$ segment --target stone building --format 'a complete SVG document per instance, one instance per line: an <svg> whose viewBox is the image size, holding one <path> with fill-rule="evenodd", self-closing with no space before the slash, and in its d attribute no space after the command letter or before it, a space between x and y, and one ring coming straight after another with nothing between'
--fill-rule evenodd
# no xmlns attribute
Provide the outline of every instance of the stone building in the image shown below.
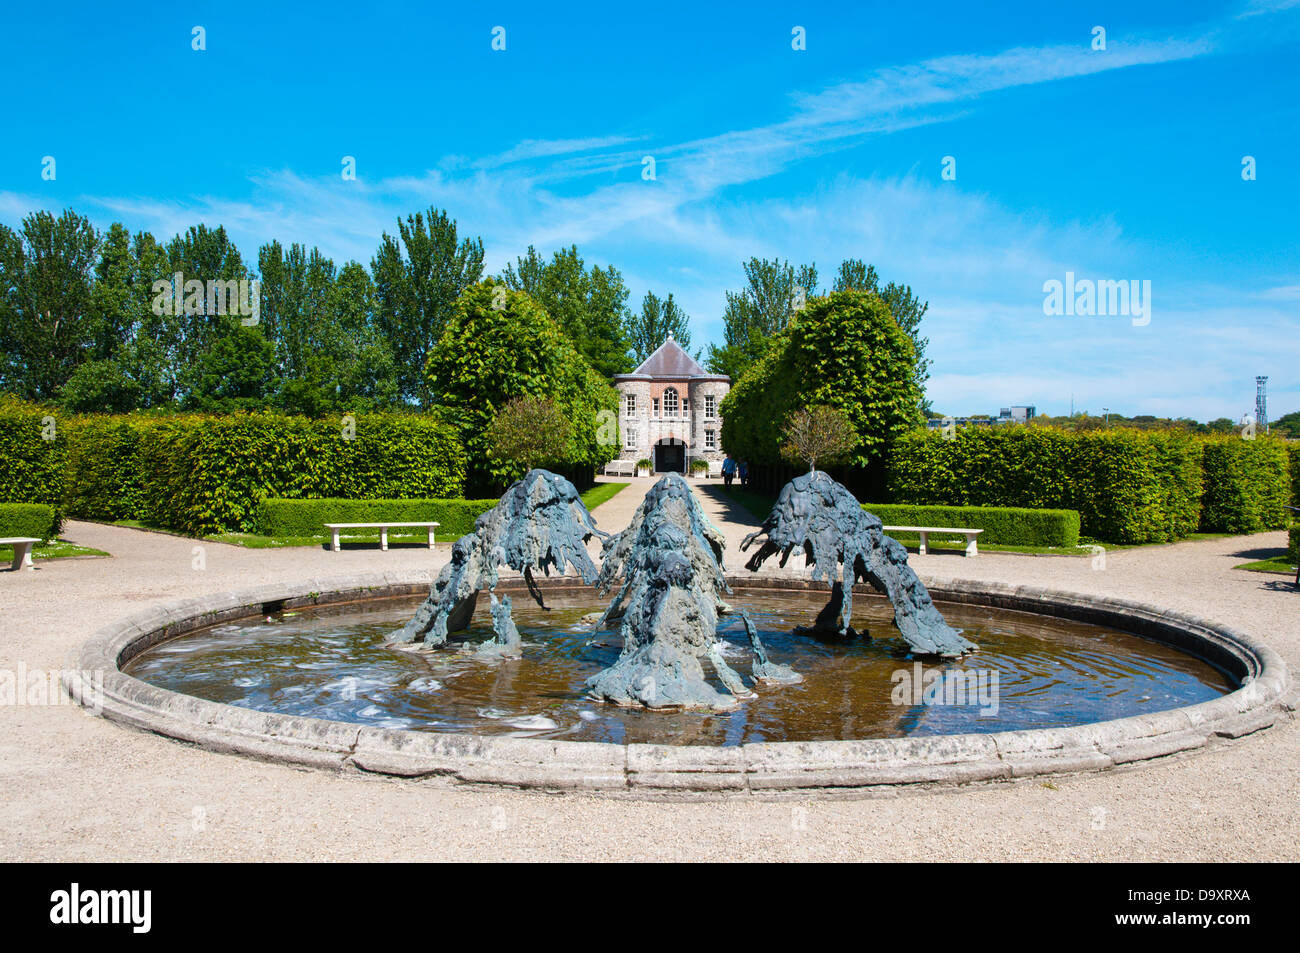
<svg viewBox="0 0 1300 953"><path fill-rule="evenodd" d="M685 472L691 461L699 459L718 464L722 459L720 402L730 389L730 378L725 375L710 374L670 336L667 340L632 372L613 376L620 397L619 421L623 444L619 460L651 459L656 472Z"/></svg>

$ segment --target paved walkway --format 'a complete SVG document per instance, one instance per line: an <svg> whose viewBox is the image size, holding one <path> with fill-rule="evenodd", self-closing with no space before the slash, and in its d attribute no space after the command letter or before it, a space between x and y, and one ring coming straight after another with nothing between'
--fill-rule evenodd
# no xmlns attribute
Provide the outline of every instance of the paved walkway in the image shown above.
<svg viewBox="0 0 1300 953"><path fill-rule="evenodd" d="M1191 757L1102 774L845 800L729 800L658 802L459 789L378 777L334 775L213 753L117 726L68 706L2 705L0 711L0 855L9 860L342 860L539 859L605 860L760 859L1028 860L1035 859L1180 860L1300 860L1300 731L1293 722ZM355 570L436 569L447 557L447 547L329 551L313 549L256 550L74 521L64 536L114 554L113 558L44 560L36 572L0 573L0 672L59 669L94 628L155 601ZM1231 566L1284 546L1284 533L1113 552L1100 572L1085 558L942 554L912 558L921 577L994 579L1138 598L1231 623L1274 646L1300 675L1300 596L1279 576L1234 571ZM753 519L705 492L704 509L728 537L728 568L740 569L736 546ZM594 512L602 529L624 527L651 481L638 480Z"/></svg>

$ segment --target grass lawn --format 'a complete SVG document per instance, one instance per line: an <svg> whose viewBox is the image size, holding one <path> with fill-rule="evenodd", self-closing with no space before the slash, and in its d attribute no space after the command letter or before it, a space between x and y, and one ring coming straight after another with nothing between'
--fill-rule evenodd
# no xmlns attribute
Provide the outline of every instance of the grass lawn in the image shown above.
<svg viewBox="0 0 1300 953"><path fill-rule="evenodd" d="M331 543L331 536L323 533L306 537L270 537L247 533L228 533L212 535L204 538L214 541L251 548L278 548L300 546L322 546ZM590 511L608 500L631 484L625 482L615 483L598 483L580 495L584 503ZM388 537L390 546L427 546L427 532L421 529L390 530ZM380 534L378 530L371 532L359 532L340 535L342 546L372 545L379 546ZM142 524L131 521L119 521L118 525L132 525L143 528ZM452 542L439 537L438 542Z"/></svg>
<svg viewBox="0 0 1300 953"><path fill-rule="evenodd" d="M1296 571L1296 564L1288 557L1284 555L1263 560L1249 562L1235 566L1233 568L1256 572L1281 573L1294 578Z"/></svg>
<svg viewBox="0 0 1300 953"><path fill-rule="evenodd" d="M32 551L33 560L40 559L82 556L108 556L112 554L97 549L73 544L64 540L56 540L34 545ZM13 558L13 546L0 546L0 563L5 564L11 563Z"/></svg>
<svg viewBox="0 0 1300 953"><path fill-rule="evenodd" d="M581 494L584 505L591 510L612 498L631 484L624 482L611 482L609 483L597 483L591 488Z"/></svg>

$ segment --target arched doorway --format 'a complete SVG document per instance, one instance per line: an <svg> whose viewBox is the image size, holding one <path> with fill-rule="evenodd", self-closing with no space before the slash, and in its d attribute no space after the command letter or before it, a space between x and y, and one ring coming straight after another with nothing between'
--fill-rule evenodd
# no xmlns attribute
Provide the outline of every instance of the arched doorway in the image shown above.
<svg viewBox="0 0 1300 953"><path fill-rule="evenodd" d="M678 438L663 438L654 445L654 469L656 473L673 472L685 473L686 452L686 444Z"/></svg>

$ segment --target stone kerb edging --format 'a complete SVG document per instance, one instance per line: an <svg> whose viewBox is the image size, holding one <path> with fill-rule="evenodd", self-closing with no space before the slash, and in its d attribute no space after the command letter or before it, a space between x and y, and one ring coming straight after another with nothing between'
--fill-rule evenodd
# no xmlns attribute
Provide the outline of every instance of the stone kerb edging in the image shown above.
<svg viewBox="0 0 1300 953"><path fill-rule="evenodd" d="M758 743L731 747L599 743L394 730L302 717L256 712L158 688L120 672L120 666L153 645L194 629L289 608L329 605L385 596L421 595L428 591L427 573L375 573L270 585L158 605L101 628L74 654L63 682L71 697L85 699L96 689L90 673L103 672L102 714L111 720L214 750L314 767L525 788L654 794L847 790L906 784L950 784L1109 768L1192 750L1269 727L1296 709L1285 661L1274 650L1225 626L1140 603L969 580L938 583L929 588L935 600L1032 612L1115 627L1176 646L1224 668L1242 683L1230 694L1192 706L1082 726L991 733L848 741ZM825 589L800 578L776 573L728 577L735 586L798 590ZM581 588L576 579L543 580L549 588ZM522 584L503 577L503 589Z"/></svg>

